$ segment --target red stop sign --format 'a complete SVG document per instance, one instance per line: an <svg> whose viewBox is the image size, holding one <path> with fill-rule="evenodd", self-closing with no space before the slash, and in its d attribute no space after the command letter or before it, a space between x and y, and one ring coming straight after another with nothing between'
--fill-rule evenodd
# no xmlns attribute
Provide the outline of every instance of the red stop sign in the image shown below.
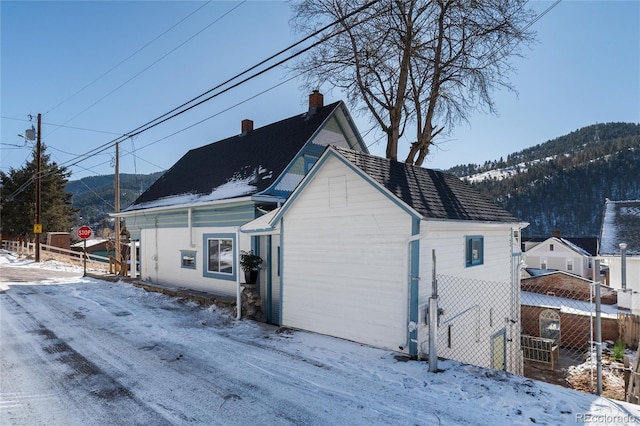
<svg viewBox="0 0 640 426"><path fill-rule="evenodd" d="M93 232L91 228L87 226L83 226L77 229L77 236L81 239L88 239L92 236Z"/></svg>

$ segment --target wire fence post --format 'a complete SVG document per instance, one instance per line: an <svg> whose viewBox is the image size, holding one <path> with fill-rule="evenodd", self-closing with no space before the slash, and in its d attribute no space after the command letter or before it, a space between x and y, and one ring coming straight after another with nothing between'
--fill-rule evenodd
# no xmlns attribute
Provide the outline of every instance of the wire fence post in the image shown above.
<svg viewBox="0 0 640 426"><path fill-rule="evenodd" d="M438 369L437 364L438 359L437 350L437 333L438 311L438 297L437 286L436 263L436 253L434 248L432 251L432 294L429 300L429 372L437 372Z"/></svg>
<svg viewBox="0 0 640 426"><path fill-rule="evenodd" d="M599 270L600 266L599 261L595 260L594 276L595 280L595 299L596 305L595 327L596 363L597 385L596 395L602 395L602 344L601 321L601 289L599 276L600 272ZM595 274L599 274L596 277Z"/></svg>

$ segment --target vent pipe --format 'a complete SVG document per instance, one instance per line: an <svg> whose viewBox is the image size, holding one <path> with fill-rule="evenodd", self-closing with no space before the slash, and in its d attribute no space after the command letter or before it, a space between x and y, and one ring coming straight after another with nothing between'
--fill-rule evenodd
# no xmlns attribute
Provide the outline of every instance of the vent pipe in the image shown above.
<svg viewBox="0 0 640 426"><path fill-rule="evenodd" d="M619 244L621 255L621 287L623 291L626 291L626 254L627 244L625 243L621 243Z"/></svg>

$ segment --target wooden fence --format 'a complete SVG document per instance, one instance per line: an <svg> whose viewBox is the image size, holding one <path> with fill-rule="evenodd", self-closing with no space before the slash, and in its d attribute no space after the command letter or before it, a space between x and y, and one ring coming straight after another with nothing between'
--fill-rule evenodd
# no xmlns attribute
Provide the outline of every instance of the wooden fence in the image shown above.
<svg viewBox="0 0 640 426"><path fill-rule="evenodd" d="M619 337L624 343L627 348L635 348L639 346L640 342L640 316L631 314L618 313L618 321Z"/></svg>
<svg viewBox="0 0 640 426"><path fill-rule="evenodd" d="M19 255L27 255L35 253L35 243L31 242L10 240L2 240L2 249L15 253Z"/></svg>
<svg viewBox="0 0 640 426"><path fill-rule="evenodd" d="M82 251L67 250L59 247L51 246L44 244L40 244L40 251L41 261L52 260L58 260L80 266L82 267L85 255ZM35 255L35 243L24 242L18 241L2 240L2 248L20 255ZM109 271L109 258L97 255L90 254L86 254L87 264L87 268L95 271L99 271L105 273Z"/></svg>

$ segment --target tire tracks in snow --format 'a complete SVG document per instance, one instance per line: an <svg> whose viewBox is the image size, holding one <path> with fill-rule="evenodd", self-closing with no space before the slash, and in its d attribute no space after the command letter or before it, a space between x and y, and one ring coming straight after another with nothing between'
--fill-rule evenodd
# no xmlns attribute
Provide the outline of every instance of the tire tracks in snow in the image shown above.
<svg viewBox="0 0 640 426"><path fill-rule="evenodd" d="M87 419L95 419L96 424L103 423L107 417L110 424L144 423L161 425L170 423L156 411L139 400L123 385L101 369L97 365L77 351L38 320L35 315L29 312L11 292L3 292L0 296L3 315L10 315L19 320L23 332L34 335L39 357L49 364L57 367L49 375L47 382L54 383L55 388L62 388L69 399L75 413L80 412L83 423ZM56 419L62 423L66 423L68 419ZM35 348L20 348L25 352ZM28 296L32 297L37 293L29 292ZM14 400L21 397L14 396Z"/></svg>

